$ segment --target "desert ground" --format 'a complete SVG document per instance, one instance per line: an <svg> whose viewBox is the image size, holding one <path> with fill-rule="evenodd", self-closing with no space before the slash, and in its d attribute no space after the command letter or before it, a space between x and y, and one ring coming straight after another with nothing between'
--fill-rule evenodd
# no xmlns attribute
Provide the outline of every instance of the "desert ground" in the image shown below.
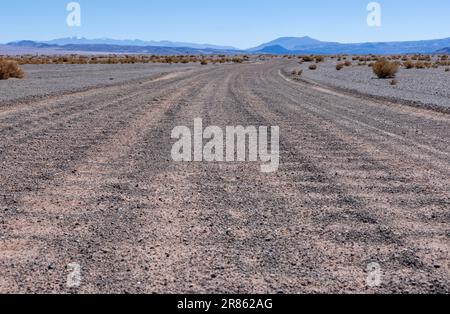
<svg viewBox="0 0 450 314"><path fill-rule="evenodd" d="M314 83L325 84L344 91L349 91L355 94L359 93L372 96L376 98L389 100L422 107L445 108L450 111L450 71L444 71L449 67L441 66L437 68L419 69L414 68L410 69L401 68L396 77L397 85L390 85L390 80L379 80L366 65L358 66L358 62L354 61L349 58L353 65L349 67L345 67L340 71L335 70L338 61L327 58L324 63L319 64L316 71L310 71L307 63L293 68L303 69L303 79L313 81Z"/></svg>
<svg viewBox="0 0 450 314"><path fill-rule="evenodd" d="M290 73L298 64L290 59L241 64L205 65L45 65L25 66L26 80L0 80L0 293L450 293L450 114L336 88L322 76L312 83L321 70L310 74L305 67L304 80L294 79ZM280 126L281 165L278 172L269 174L259 171L260 163L176 163L171 160L172 128L182 125L191 126L195 118L202 118L204 125L228 126L245 125ZM81 265L80 284L75 287L66 284L73 264ZM370 263L379 263L380 282L376 286L368 285ZM400 75L397 87L392 87L385 81L372 81L389 89L404 89L395 96L401 97L407 83ZM433 105L449 95L439 90L431 99Z"/></svg>

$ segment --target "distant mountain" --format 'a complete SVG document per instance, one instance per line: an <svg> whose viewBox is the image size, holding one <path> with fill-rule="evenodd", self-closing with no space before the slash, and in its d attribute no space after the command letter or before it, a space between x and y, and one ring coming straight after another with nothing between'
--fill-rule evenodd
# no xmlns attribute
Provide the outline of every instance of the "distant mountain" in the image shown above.
<svg viewBox="0 0 450 314"><path fill-rule="evenodd" d="M441 49L437 51L436 50L436 54L450 54L450 47L446 47L448 48Z"/></svg>
<svg viewBox="0 0 450 314"><path fill-rule="evenodd" d="M83 52L96 53L106 53L104 54L113 53L122 54L126 53L131 54L147 54L170 55L191 55L226 54L228 55L244 53L237 50L228 50L207 48L201 49L186 47L167 47L122 45L96 44L74 44L56 45L47 44L31 41L19 41L6 44L8 47L25 48L46 48L44 50L50 48L56 51L61 51L65 53L70 52L79 53Z"/></svg>
<svg viewBox="0 0 450 314"><path fill-rule="evenodd" d="M394 42L364 43L344 44L340 43L326 42L319 41L308 37L302 37L298 38L292 37L283 37L249 50L258 53L262 53L269 47L278 46L288 50L290 54L396 54L419 53L433 53L438 50L450 47L450 38L433 40ZM285 50L282 54L286 54Z"/></svg>
<svg viewBox="0 0 450 314"><path fill-rule="evenodd" d="M19 41L7 44L10 46L19 47L38 48L52 48L56 46L44 43L26 40L22 40L24 41Z"/></svg>
<svg viewBox="0 0 450 314"><path fill-rule="evenodd" d="M279 55L288 54L292 54L292 51L285 48L279 45L275 45L273 46L267 46L260 50L253 52L256 52L260 54L270 54Z"/></svg>
<svg viewBox="0 0 450 314"><path fill-rule="evenodd" d="M282 37L254 48L249 49L249 51L261 51L268 47L279 46L287 50L293 51L316 47L320 47L333 44L337 44L338 43L324 42L320 41L307 36L303 37Z"/></svg>
<svg viewBox="0 0 450 314"><path fill-rule="evenodd" d="M429 54L438 52L447 54L450 46L450 38L431 40L398 42L352 43L344 43L326 42L307 37L282 37L254 48L246 50L239 50L231 47L171 42L148 42L137 40L92 39L78 38L65 38L45 42L21 41L9 43L7 47L24 48L23 51L33 49L37 51L51 50L55 51L80 53L84 52L99 53L124 53L173 55L190 54L225 54L229 55L236 54L273 54L277 55L296 54L403 54L425 53Z"/></svg>
<svg viewBox="0 0 450 314"><path fill-rule="evenodd" d="M178 47L182 47L198 49L208 49L231 50L237 50L236 48L229 46L224 46L208 44L201 44L180 42L162 41L153 41L131 40L118 40L107 38L94 39L90 39L75 37L71 37L67 38L61 38L43 42L43 43L53 45L103 45L126 46L155 47L171 47L169 48Z"/></svg>

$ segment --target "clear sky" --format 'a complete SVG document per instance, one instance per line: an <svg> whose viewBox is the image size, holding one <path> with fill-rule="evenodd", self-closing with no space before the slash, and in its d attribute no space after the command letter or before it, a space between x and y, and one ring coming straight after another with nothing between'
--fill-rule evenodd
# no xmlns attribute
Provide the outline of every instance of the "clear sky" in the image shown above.
<svg viewBox="0 0 450 314"><path fill-rule="evenodd" d="M66 23L68 0L2 0L0 24L0 42L28 39L33 40L46 40L64 37L80 36L90 38L98 38L105 37L119 39L165 40L228 45L240 48L249 48L282 36L307 36L326 41L354 42L432 39L450 37L450 0L378 0L382 8L382 26L378 28L368 26L366 20L369 13L365 10L370 0L229 0L225 1L207 0L79 0L81 7L81 28L69 28Z"/></svg>

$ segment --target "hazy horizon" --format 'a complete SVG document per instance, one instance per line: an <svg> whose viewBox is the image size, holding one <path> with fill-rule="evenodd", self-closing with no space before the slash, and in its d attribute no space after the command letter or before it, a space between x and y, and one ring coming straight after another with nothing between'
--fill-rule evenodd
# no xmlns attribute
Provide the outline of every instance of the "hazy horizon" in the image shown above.
<svg viewBox="0 0 450 314"><path fill-rule="evenodd" d="M300 37L307 36L323 41L347 43L408 41L449 38L450 22L447 15L450 9L450 2L432 0L425 2L416 0L378 1L382 7L382 27L368 27L367 22L367 8L368 0L349 0L342 3L330 0L307 2L292 0L281 0L276 2L265 0L248 0L244 3L234 0L223 3L212 3L205 0L188 1L176 0L164 3L153 1L136 0L125 3L116 1L110 2L105 0L77 1L81 6L81 27L68 27L66 23L67 14L66 5L71 1L59 0L40 2L29 0L7 1L3 4L5 15L0 21L0 27L9 31L0 33L0 43L22 40L44 41L65 37L110 38L119 40L168 41L231 46L241 49L253 47L280 37Z"/></svg>
<svg viewBox="0 0 450 314"><path fill-rule="evenodd" d="M145 40L138 38L120 38L100 37L96 38L80 37L75 36L73 37L50 38L43 40L32 40L30 41L43 42L49 42L49 41L73 38L91 40L106 40L129 41L134 41L136 40L146 42L162 42L166 41L169 42L180 42L193 44L204 45L224 46L228 46L233 47L232 45L212 43L210 42L189 42L184 40L176 41L170 39L158 40L148 39L150 40ZM397 42L422 41L446 39L450 37L450 36L439 38L420 39L422 38L407 40L389 41L385 41L382 43ZM380 43L378 42L348 42L332 41L337 43L346 44L373 43ZM277 39L282 38L295 37L293 36L279 36L281 37L274 38L266 42L257 44L255 47L261 44L273 41ZM7 44L12 42L21 41L26 41L31 39L23 38L25 39L19 39L7 42L0 42L0 44ZM254 48L254 47L241 48L235 47L233 48L244 50ZM307 35L302 36L297 37L312 37ZM311 38L318 40L323 41L319 38ZM329 42L328 40L323 42Z"/></svg>

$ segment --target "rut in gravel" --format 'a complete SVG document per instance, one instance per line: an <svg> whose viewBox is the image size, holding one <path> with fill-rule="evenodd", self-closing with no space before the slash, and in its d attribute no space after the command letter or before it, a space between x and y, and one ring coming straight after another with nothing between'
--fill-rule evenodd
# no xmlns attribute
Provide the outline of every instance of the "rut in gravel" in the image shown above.
<svg viewBox="0 0 450 314"><path fill-rule="evenodd" d="M317 292L449 292L450 209L450 115L358 97L293 81L286 74L292 63L276 61L261 64L209 66L201 70L171 74L156 80L120 84L13 106L0 111L1 141L0 248L0 292L177 292L294 293ZM171 130L178 125L192 126L195 118L202 118L204 126L280 126L281 167L275 174L262 174L258 163L176 163L171 160ZM379 263L383 274L381 287L367 287L367 266L373 262ZM82 285L77 288L68 288L66 282L70 262L82 266Z"/></svg>

